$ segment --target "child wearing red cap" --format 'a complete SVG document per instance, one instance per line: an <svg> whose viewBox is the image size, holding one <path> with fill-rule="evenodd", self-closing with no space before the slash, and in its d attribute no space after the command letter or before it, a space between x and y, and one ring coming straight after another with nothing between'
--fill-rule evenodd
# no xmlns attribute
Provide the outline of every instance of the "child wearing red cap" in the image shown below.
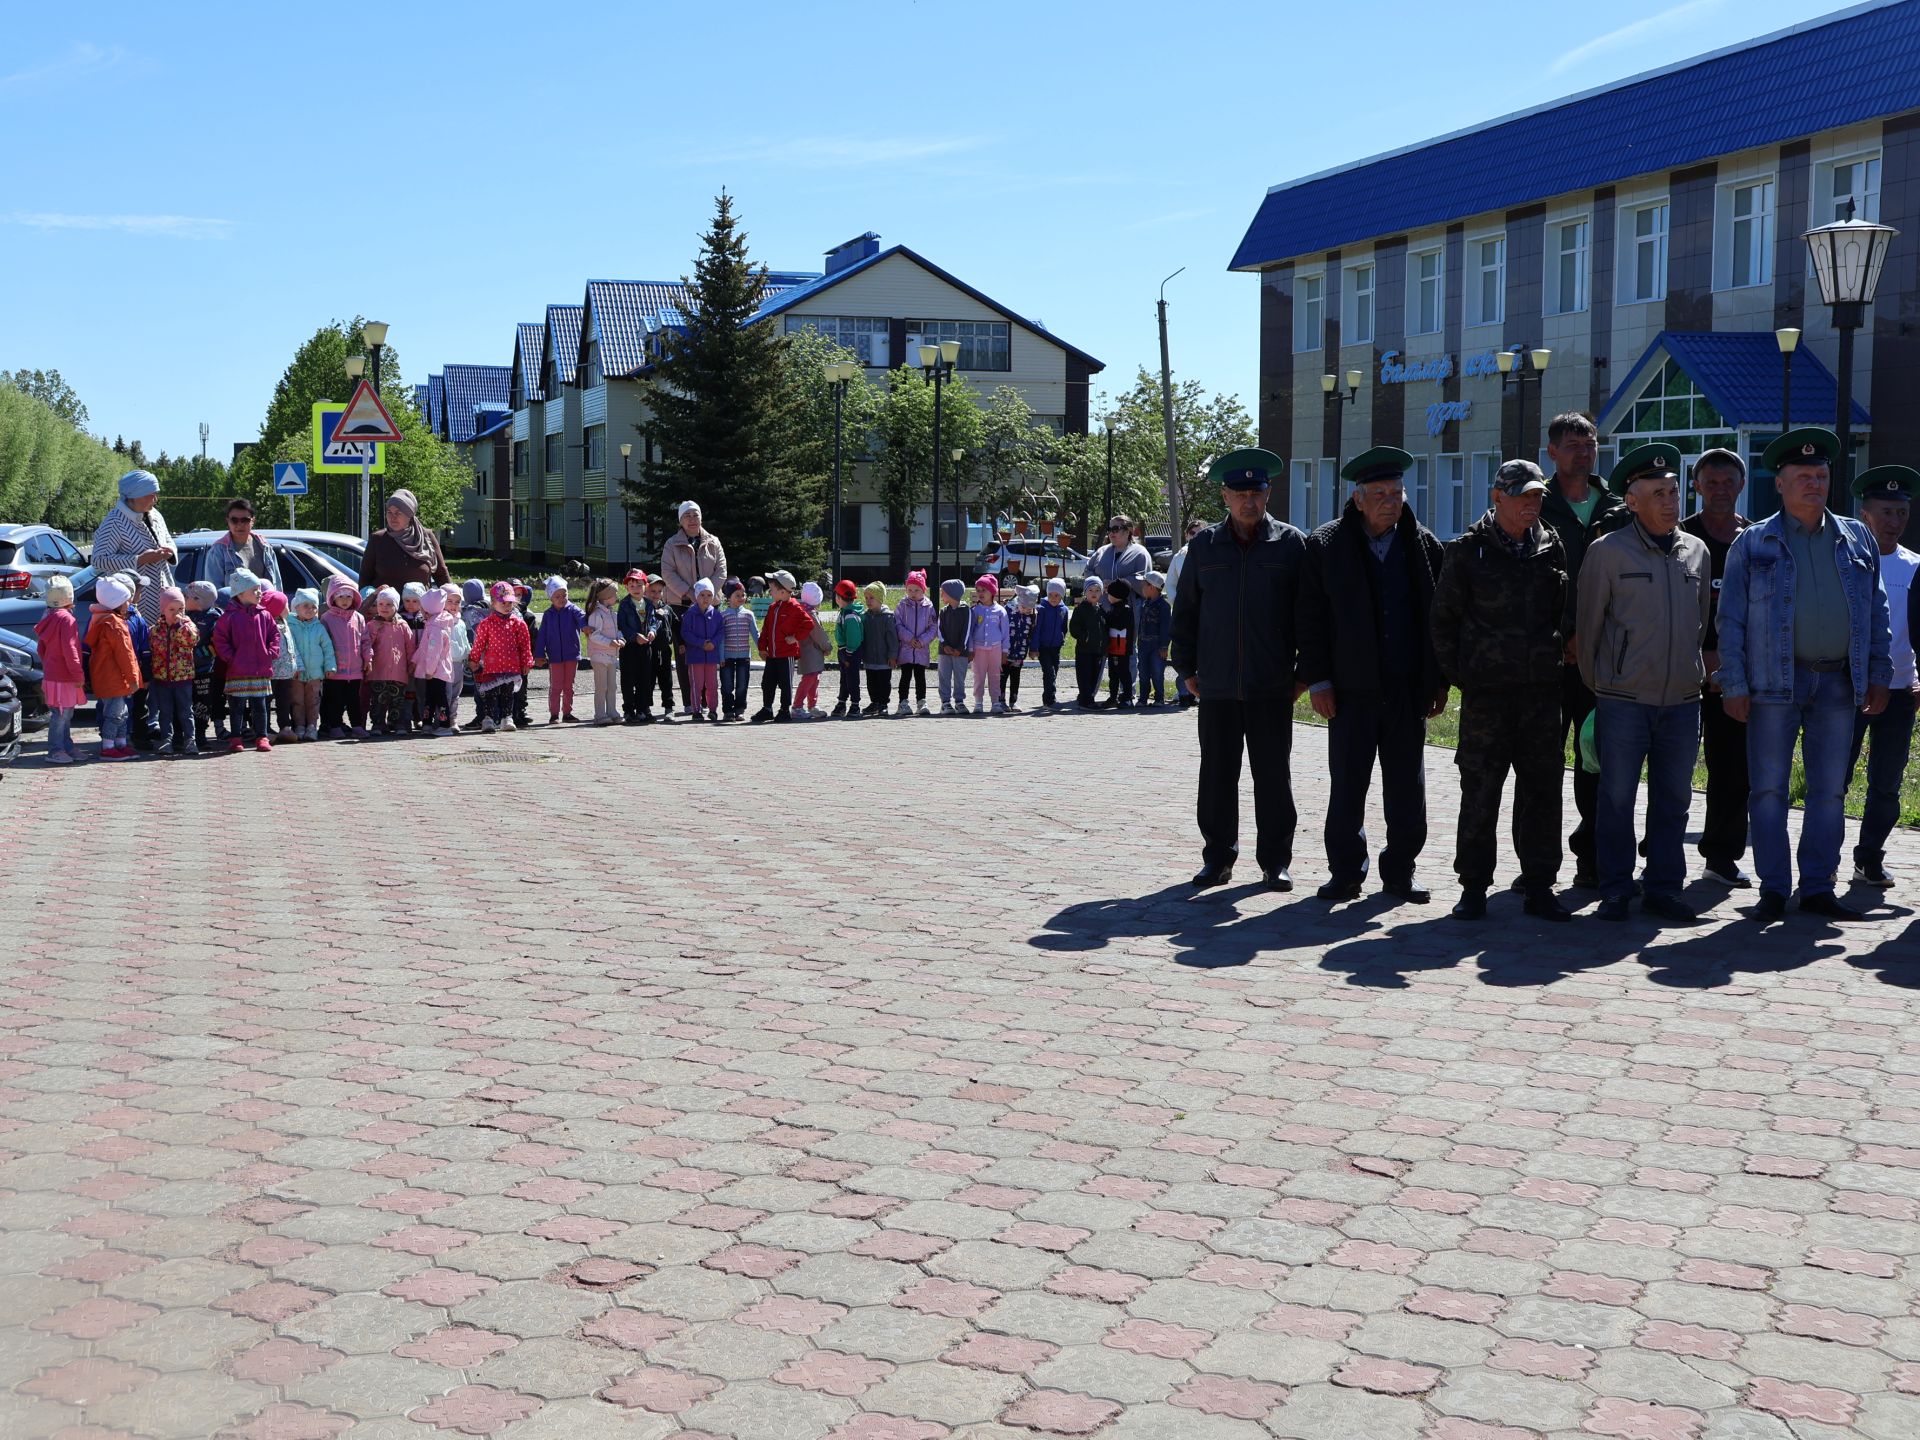
<svg viewBox="0 0 1920 1440"><path fill-rule="evenodd" d="M654 646L661 626L661 614L647 596L648 577L642 569L628 571L623 582L627 594L618 606L617 619L622 641L620 656L620 677L623 721L629 725L651 724L653 719L651 705L654 682L655 656Z"/></svg>
<svg viewBox="0 0 1920 1440"><path fill-rule="evenodd" d="M839 693L831 718L860 719L862 708L860 690L862 679L861 659L866 613L858 588L852 580L843 578L835 586Z"/></svg>

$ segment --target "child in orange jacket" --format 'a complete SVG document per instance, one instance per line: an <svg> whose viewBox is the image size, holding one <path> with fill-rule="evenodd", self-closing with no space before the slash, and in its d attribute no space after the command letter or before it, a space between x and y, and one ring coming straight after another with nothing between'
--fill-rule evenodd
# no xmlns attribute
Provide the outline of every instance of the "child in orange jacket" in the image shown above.
<svg viewBox="0 0 1920 1440"><path fill-rule="evenodd" d="M90 679L98 707L101 742L99 757L104 760L125 760L133 758L130 737L128 698L142 688L141 670L126 617L133 595L131 589L114 576L99 579L86 641L90 654Z"/></svg>
<svg viewBox="0 0 1920 1440"><path fill-rule="evenodd" d="M752 718L753 724L769 721L790 722L793 665L800 652L802 642L817 622L794 597L796 582L790 571L780 570L769 577L770 606L763 622L758 642L759 652L765 662L762 683L762 707ZM781 706L776 716L773 707L773 698L777 691Z"/></svg>

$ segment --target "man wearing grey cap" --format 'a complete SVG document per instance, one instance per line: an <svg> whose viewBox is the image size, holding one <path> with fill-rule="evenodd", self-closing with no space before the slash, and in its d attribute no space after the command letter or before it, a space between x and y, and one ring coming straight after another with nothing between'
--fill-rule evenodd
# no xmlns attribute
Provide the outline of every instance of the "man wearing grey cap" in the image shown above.
<svg viewBox="0 0 1920 1440"><path fill-rule="evenodd" d="M1561 834L1564 756L1560 714L1563 658L1571 608L1564 546L1556 532L1539 521L1546 485L1537 465L1514 459L1497 470L1490 511L1448 545L1431 608L1433 646L1442 674L1462 692L1457 757L1461 788L1455 866L1463 892L1452 913L1461 920L1484 919L1494 874L1500 805L1507 772L1515 773L1513 827L1527 914L1553 922L1568 919L1553 890L1563 856Z"/></svg>

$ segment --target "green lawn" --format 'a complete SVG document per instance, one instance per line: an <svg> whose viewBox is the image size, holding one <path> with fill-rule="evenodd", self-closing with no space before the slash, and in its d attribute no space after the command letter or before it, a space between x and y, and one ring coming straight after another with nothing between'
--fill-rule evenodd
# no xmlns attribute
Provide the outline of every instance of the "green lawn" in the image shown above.
<svg viewBox="0 0 1920 1440"><path fill-rule="evenodd" d="M1450 749L1457 747L1458 731L1458 693L1450 698L1446 711L1428 723L1429 742ZM1920 825L1920 774L1910 767L1903 782L1900 824L1908 826ZM1865 753L1847 793L1846 813L1857 820L1863 812L1865 788ZM1308 698L1303 696L1296 706L1296 718L1302 723L1316 725L1326 724L1312 711ZM1797 805L1805 796L1803 768L1796 757L1793 771L1792 798ZM1694 789L1704 789L1706 782L1705 766L1697 763L1694 772ZM1574 764L1571 744L1568 751L1568 765Z"/></svg>

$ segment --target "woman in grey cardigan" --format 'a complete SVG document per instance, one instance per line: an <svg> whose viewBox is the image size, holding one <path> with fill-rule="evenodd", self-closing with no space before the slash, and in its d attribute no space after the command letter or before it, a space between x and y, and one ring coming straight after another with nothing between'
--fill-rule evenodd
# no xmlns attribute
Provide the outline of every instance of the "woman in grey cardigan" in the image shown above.
<svg viewBox="0 0 1920 1440"><path fill-rule="evenodd" d="M138 575L141 582L136 603L139 612L151 624L160 621L163 589L174 584L174 565L178 557L169 529L156 507L160 481L148 471L135 469L119 479L119 499L96 529L90 560L96 574L105 576L130 571Z"/></svg>

